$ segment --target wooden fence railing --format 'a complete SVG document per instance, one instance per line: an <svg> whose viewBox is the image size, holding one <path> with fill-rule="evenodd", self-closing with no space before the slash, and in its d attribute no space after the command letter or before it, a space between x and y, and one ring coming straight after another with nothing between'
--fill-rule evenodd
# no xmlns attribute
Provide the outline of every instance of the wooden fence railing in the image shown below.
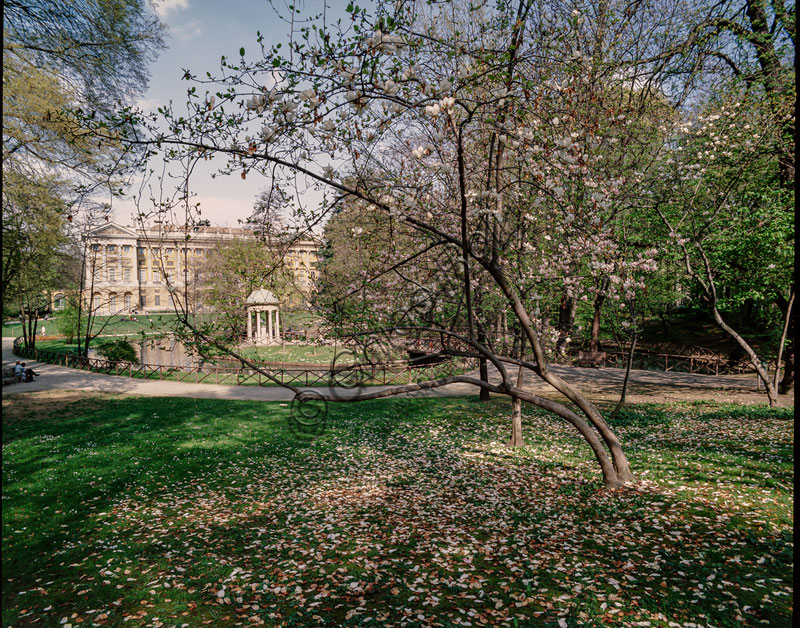
<svg viewBox="0 0 800 628"><path fill-rule="evenodd" d="M23 347L21 337L14 340L13 352L20 357L90 371L144 379L182 381L204 383L268 386L278 384L262 373L247 367L225 367L204 365L176 366L137 364L91 357L82 357L55 351ZM322 365L307 366L280 364L264 364L263 368L282 384L305 386L352 385L356 384L375 385L403 384L465 373L478 366L476 360L447 360L435 365L408 366L399 364L367 366L332 370ZM725 374L739 374L753 372L752 365L727 359L721 356L697 356L673 354L637 352L634 356L633 368L638 369L718 375ZM624 368L628 355L621 351L606 351L606 358L602 366Z"/></svg>
<svg viewBox="0 0 800 628"><path fill-rule="evenodd" d="M646 370L655 370L671 372L681 372L716 375L752 373L756 371L748 361L734 361L721 356L701 355L686 355L662 353L636 352L634 356L632 368ZM627 362L628 354L622 351L606 351L606 361L602 366L624 368ZM774 368L774 360L766 367Z"/></svg>
<svg viewBox="0 0 800 628"><path fill-rule="evenodd" d="M55 351L24 347L18 338L14 340L13 351L18 357L94 372L151 380L166 380L184 382L268 386L286 384L297 386L364 385L397 385L462 374L477 367L470 360L446 361L436 365L420 366L379 365L354 368L343 367L334 371L327 367L289 368L264 364L262 369L270 373L274 380L260 372L248 367L221 367L204 365L171 366L163 365L141 364L90 357L77 356Z"/></svg>

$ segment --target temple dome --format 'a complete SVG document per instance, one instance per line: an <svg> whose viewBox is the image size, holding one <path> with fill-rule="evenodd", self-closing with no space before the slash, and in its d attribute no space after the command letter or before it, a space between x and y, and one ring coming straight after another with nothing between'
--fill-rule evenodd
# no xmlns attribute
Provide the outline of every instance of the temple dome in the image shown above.
<svg viewBox="0 0 800 628"><path fill-rule="evenodd" d="M253 305L280 305L279 299L270 291L262 288L257 290L256 290L249 295L246 300L246 304Z"/></svg>

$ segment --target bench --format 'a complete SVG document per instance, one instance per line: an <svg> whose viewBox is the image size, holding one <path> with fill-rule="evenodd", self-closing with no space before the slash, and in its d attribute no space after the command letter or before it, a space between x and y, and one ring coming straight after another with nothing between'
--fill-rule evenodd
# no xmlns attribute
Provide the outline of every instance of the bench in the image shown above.
<svg viewBox="0 0 800 628"><path fill-rule="evenodd" d="M599 367L604 365L607 356L606 352L579 351L576 363L577 366L584 366Z"/></svg>
<svg viewBox="0 0 800 628"><path fill-rule="evenodd" d="M2 380L2 384L4 385L16 383L21 380L17 379L14 373L14 366L3 366Z"/></svg>

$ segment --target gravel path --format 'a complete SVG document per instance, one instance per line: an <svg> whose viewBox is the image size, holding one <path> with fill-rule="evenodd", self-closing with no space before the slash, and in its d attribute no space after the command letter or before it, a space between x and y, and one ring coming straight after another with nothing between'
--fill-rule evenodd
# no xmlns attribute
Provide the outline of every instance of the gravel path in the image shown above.
<svg viewBox="0 0 800 628"><path fill-rule="evenodd" d="M3 386L3 397L41 391L68 391L112 394L250 400L290 401L293 397L292 390L276 387L239 386L167 381L149 381L90 372L34 361L27 361L40 375L35 382ZM628 400L634 403L685 400L711 400L741 403L766 403L765 393L757 391L755 374L718 376L639 370L632 370ZM583 368L553 365L552 370L589 396L593 401L610 403L618 400L625 370L613 368ZM455 384L440 388L430 394L445 395L476 394L476 387L464 384ZM541 381L530 381L524 388L542 396L558 398L558 394ZM2 338L2 356L4 365L13 364L16 359L12 352L13 338ZM780 406L791 406L794 402L793 395L782 396ZM499 381L498 373L490 371L490 380ZM314 388L323 393L331 391L325 388ZM378 390L386 387L373 387L369 390Z"/></svg>

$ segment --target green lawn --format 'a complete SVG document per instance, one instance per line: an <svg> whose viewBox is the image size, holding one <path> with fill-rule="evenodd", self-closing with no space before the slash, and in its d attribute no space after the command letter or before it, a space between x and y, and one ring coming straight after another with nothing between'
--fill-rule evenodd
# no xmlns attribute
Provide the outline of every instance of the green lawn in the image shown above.
<svg viewBox="0 0 800 628"><path fill-rule="evenodd" d="M265 362L280 362L304 364L315 364L330 365L336 356L345 353L341 347L336 348L328 345L320 346L308 344L295 345L289 344L283 346L273 346L251 347L242 350L243 356ZM342 356L339 360L348 358L350 354Z"/></svg>
<svg viewBox="0 0 800 628"><path fill-rule="evenodd" d="M173 329L177 318L175 314L167 313L141 314L134 316L137 320L133 321L127 320L123 321L119 315L111 316L97 316L93 324L93 331L99 331L104 335L130 335L135 334L168 331ZM281 313L282 326L298 327L314 323L318 318L315 314L305 311ZM5 322L2 327L2 337L13 337L22 336L21 324ZM53 318L47 321L39 321L39 328L44 324L48 335L57 335L57 319Z"/></svg>
<svg viewBox="0 0 800 628"><path fill-rule="evenodd" d="M288 404L166 398L90 398L61 405L23 395L3 399L3 626L101 625L106 626L558 626L561 618L570 626L790 626L792 613L793 411L698 404L628 411L618 422L619 434L642 484L613 493L602 490L588 450L570 427L532 410L524 416L527 447L511 453L503 444L509 432L508 402L479 403L472 398L399 399L331 406L326 431L312 439L290 428Z"/></svg>
<svg viewBox="0 0 800 628"><path fill-rule="evenodd" d="M176 320L176 314L161 314L135 315L136 321L122 320L120 316L97 316L93 323L93 331L106 335L131 335L145 333L168 331L173 328ZM5 323L2 329L3 337L17 337L22 335L21 325L17 323L9 324ZM57 320L56 318L45 321L39 321L39 331L44 324L48 335L58 335Z"/></svg>

